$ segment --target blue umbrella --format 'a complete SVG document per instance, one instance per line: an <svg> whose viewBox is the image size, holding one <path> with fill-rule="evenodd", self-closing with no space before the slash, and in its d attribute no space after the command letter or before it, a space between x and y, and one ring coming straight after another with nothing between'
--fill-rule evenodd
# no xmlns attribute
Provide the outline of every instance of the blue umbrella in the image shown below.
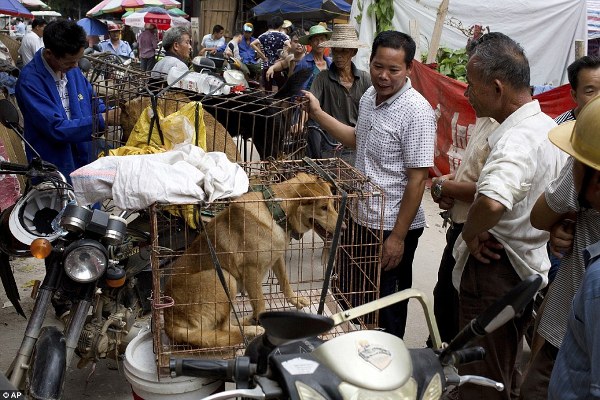
<svg viewBox="0 0 600 400"><path fill-rule="evenodd" d="M18 17L33 18L33 16L27 8L26 8L17 0L0 0L0 14L5 14Z"/></svg>
<svg viewBox="0 0 600 400"><path fill-rule="evenodd" d="M267 19L275 15L279 15L286 19L295 20L308 20L327 21L342 16L349 16L351 5L344 0L266 0L251 9L257 19Z"/></svg>
<svg viewBox="0 0 600 400"><path fill-rule="evenodd" d="M77 24L82 27L86 31L87 35L101 35L108 36L108 29L106 24L99 20L92 18L85 17L77 21Z"/></svg>

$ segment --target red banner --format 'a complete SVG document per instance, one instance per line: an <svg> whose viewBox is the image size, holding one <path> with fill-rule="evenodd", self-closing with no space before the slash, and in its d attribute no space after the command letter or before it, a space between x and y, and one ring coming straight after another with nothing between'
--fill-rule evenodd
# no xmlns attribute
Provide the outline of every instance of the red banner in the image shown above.
<svg viewBox="0 0 600 400"><path fill-rule="evenodd" d="M437 137L435 157L435 165L431 174L437 176L455 171L458 166L467 143L475 125L475 113L464 94L467 85L461 82L440 74L436 71L418 62L414 62L411 77L412 86L421 93L429 102L434 109L437 117ZM570 86L567 84L533 97L539 101L543 111L553 118L567 110L573 108L575 104L570 95Z"/></svg>

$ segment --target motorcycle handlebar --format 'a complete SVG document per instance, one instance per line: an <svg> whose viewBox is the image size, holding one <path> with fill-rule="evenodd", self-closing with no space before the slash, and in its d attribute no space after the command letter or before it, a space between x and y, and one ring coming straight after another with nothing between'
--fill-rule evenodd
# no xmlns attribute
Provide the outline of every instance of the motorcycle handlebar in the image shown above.
<svg viewBox="0 0 600 400"><path fill-rule="evenodd" d="M455 365L470 363L470 362L482 360L485 358L486 353L483 347L478 346L474 347L456 351L451 354L451 359L450 364Z"/></svg>
<svg viewBox="0 0 600 400"><path fill-rule="evenodd" d="M231 361L223 360L188 359L187 359L171 359L169 364L171 375L175 377L180 376L209 377L224 379L231 379L233 374L233 366Z"/></svg>
<svg viewBox="0 0 600 400"><path fill-rule="evenodd" d="M13 173L22 172L26 172L29 170L29 166L15 163L7 162L0 162L0 169Z"/></svg>

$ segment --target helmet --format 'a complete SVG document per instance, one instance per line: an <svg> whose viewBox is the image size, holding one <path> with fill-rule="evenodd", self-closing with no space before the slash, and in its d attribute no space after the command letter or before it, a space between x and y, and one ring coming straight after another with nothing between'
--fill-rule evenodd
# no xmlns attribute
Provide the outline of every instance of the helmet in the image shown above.
<svg viewBox="0 0 600 400"><path fill-rule="evenodd" d="M600 135L598 128L600 125L600 96L596 96L585 105L580 111L576 121L564 123L552 129L549 133L549 140L562 150L569 154L579 161L597 170L600 170Z"/></svg>
<svg viewBox="0 0 600 400"><path fill-rule="evenodd" d="M119 26L117 24L113 23L109 23L108 26L108 31L110 32L115 31L119 31L121 30Z"/></svg>

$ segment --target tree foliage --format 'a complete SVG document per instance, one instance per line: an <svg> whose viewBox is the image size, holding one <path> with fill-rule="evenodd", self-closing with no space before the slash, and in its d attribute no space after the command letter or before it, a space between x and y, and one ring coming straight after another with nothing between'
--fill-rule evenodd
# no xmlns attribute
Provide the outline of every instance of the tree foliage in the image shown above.
<svg viewBox="0 0 600 400"><path fill-rule="evenodd" d="M60 13L66 18L69 17L75 19L79 19L85 17L86 12L88 11L101 1L99 0L81 0L77 1L69 0L49 0L45 1L51 8L51 9Z"/></svg>

